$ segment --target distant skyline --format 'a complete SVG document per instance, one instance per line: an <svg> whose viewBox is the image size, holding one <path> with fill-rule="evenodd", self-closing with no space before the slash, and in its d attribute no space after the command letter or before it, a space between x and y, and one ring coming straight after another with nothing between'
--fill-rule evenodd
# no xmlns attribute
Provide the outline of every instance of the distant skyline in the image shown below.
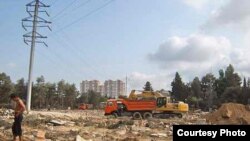
<svg viewBox="0 0 250 141"><path fill-rule="evenodd" d="M201 77L210 72L218 76L218 69L224 69L230 64L232 64L241 77L250 77L250 60L249 56L250 50L250 0L244 0L138 0L40 0L44 3L51 5L48 11L51 17L48 19L52 21L52 32L46 29L39 29L43 34L49 36L46 41L49 46L36 45L35 53L34 74L33 82L39 76L43 75L46 81L56 82L62 79L71 83L75 83L78 88L82 80L98 80L102 81L110 79L114 80L119 79L125 82L126 76L128 77L128 89L142 89L146 81L150 81L154 89L170 89L171 82L174 78L175 72L178 71L185 82L189 82L196 76ZM0 0L0 31L2 34L0 40L0 72L4 72L8 74L14 82L21 78L28 79L28 71L30 47L24 43L22 35L26 33L21 26L21 20L28 16L24 6L32 0L13 1L15 0Z"/></svg>

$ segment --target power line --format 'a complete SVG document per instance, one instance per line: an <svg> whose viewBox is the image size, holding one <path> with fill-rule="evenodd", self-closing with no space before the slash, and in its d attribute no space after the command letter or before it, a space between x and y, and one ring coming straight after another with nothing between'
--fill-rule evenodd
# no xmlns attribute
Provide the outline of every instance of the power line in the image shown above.
<svg viewBox="0 0 250 141"><path fill-rule="evenodd" d="M64 40L59 40L54 37L53 37L59 46L64 48L68 53L70 51L73 55L71 56L75 57L79 57L80 60L78 60L80 65L82 63L84 62L88 67L89 65L88 62L87 64L85 60L81 60L82 58L78 56L78 54L72 50L72 47L69 47L69 45L65 43L64 44ZM76 68L75 64L69 63L67 63L68 67L72 68L75 67ZM94 79L96 77L93 77L95 75L91 75L93 76L89 76L91 77ZM80 70L78 74L82 74L82 73ZM77 74L75 71L74 74ZM60 59L62 60L62 56ZM93 72L94 72L93 68L92 71ZM89 67L90 69L92 68L90 67ZM72 65L69 65L70 64Z"/></svg>
<svg viewBox="0 0 250 141"><path fill-rule="evenodd" d="M66 29L67 28L79 22L85 18L86 18L94 13L95 13L111 4L111 3L115 1L116 0L111 0L106 3L95 9L84 15L78 19L64 26L58 30L53 33L56 33Z"/></svg>
<svg viewBox="0 0 250 141"><path fill-rule="evenodd" d="M96 69L93 65L91 65L93 62L91 64L87 63L81 56L79 53L83 51L78 49L78 52L76 49L75 51L78 55L81 60L82 58L82 61L86 62L88 65L89 66L91 67L93 71L94 71L100 75L106 76L110 77L112 75L110 75L103 70L101 72L103 73L101 73L97 70ZM72 45L75 46L70 48L75 49L77 48L73 48L78 46L73 42L71 40L69 36L63 31L62 33L64 33L64 36L62 36L67 38L67 40L62 40L69 43L68 44L68 45ZM93 61L93 59L87 58L88 60L92 60ZM72 42L69 42L70 41Z"/></svg>
<svg viewBox="0 0 250 141"><path fill-rule="evenodd" d="M76 50L74 50L75 48L69 45L72 43L66 42L71 39L68 38L63 40L58 41L58 44L61 44L61 46L68 50L70 49L70 50L74 55L74 57L78 57L80 59L81 63L83 63L89 67L89 69L90 69L94 72L100 76L107 76L107 75L103 73L103 74L101 73L97 70L90 64L81 57L81 55L79 55L80 52ZM63 37L67 37L66 33L65 32L65 36L61 36ZM56 38L54 37L53 37L54 39Z"/></svg>
<svg viewBox="0 0 250 141"><path fill-rule="evenodd" d="M90 2L92 1L90 0L88 0L84 2L75 8L71 10L71 12L75 11L82 7L86 5ZM57 20L63 17L69 13L66 13L62 15L56 18L56 16L53 20L57 19Z"/></svg>
<svg viewBox="0 0 250 141"><path fill-rule="evenodd" d="M62 72L62 71L63 70L59 69L60 68L55 66L60 64L54 60L49 56L46 54L39 51L36 52L43 58L43 60L47 61L47 64L49 64L49 63L53 65L50 65L54 68L53 69L50 67L46 67L49 68L51 71L56 72L57 75L59 71Z"/></svg>
<svg viewBox="0 0 250 141"><path fill-rule="evenodd" d="M56 17L60 15L64 12L78 0L73 0L70 4L65 7L54 16L53 15L52 20L56 18Z"/></svg>
<svg viewBox="0 0 250 141"><path fill-rule="evenodd" d="M88 0L84 2L74 9L72 10L74 11L81 7L86 5L88 3L92 1L90 0Z"/></svg>

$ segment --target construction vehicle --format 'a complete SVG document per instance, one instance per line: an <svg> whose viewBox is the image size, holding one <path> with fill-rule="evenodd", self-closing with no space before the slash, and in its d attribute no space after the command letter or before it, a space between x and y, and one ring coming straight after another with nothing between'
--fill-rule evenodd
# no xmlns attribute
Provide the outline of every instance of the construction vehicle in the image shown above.
<svg viewBox="0 0 250 141"><path fill-rule="evenodd" d="M91 104L87 104L83 103L79 105L78 109L83 110L92 109L93 107L93 105Z"/></svg>
<svg viewBox="0 0 250 141"><path fill-rule="evenodd" d="M132 90L128 98L129 99L112 99L108 100L105 109L105 115L114 115L115 117L122 116L133 116L134 119L139 119L143 118L145 119L153 117L158 117L163 118L171 116L177 116L181 118L183 113L187 113L189 109L188 104L185 103L180 101L175 103L174 103L170 101L170 97L163 96L162 94L156 92L150 91L142 91L138 94L135 93L135 90Z"/></svg>

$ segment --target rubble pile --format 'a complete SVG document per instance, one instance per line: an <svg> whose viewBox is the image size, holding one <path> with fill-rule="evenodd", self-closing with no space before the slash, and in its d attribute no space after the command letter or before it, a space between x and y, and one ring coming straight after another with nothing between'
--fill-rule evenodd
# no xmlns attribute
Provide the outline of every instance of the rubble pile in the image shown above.
<svg viewBox="0 0 250 141"><path fill-rule="evenodd" d="M232 103L228 103L222 105L218 110L212 113L204 112L200 110L192 111L180 118L174 117L165 119L157 118L153 118L145 120L134 120L130 117L123 117L115 118L112 116L105 116L102 110L75 110L39 111L33 111L28 114L24 114L23 127L24 141L34 141L38 140L47 141L108 141L112 140L121 141L168 141L172 140L173 129L173 125L190 124L250 124L250 107L239 104ZM13 121L13 111L6 109L0 109L0 140L11 140L12 136L11 128Z"/></svg>
<svg viewBox="0 0 250 141"><path fill-rule="evenodd" d="M0 117L5 118L10 118L13 114L14 111L12 109L8 109L2 108L0 110Z"/></svg>
<svg viewBox="0 0 250 141"><path fill-rule="evenodd" d="M225 103L216 111L207 115L206 118L207 121L213 124L250 124L250 112L249 107L241 104L231 103Z"/></svg>
<svg viewBox="0 0 250 141"><path fill-rule="evenodd" d="M206 119L202 119L203 112L197 112L185 115L183 118L172 118L164 119L154 118L146 120L134 120L130 117L123 117L115 118L111 116L104 116L103 111L91 110L79 111L81 110L68 110L66 111L33 111L28 114L24 114L23 127L24 140L29 141L41 140L52 141L108 141L112 140L121 141L149 141L153 140L162 141L168 141L172 140L173 125L184 124L199 124ZM0 118L0 139L11 140L12 135L11 132L11 127L13 120L13 115L8 118Z"/></svg>

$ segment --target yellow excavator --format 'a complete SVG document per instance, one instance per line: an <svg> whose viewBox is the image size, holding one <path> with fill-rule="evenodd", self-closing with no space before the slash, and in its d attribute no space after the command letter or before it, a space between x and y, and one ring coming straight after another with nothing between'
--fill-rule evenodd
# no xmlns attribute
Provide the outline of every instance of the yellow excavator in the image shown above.
<svg viewBox="0 0 250 141"><path fill-rule="evenodd" d="M156 101L156 109L153 111L156 113L164 113L168 114L177 115L178 117L182 117L182 114L187 112L189 111L189 107L188 104L181 101L176 102L172 102L170 96L162 96L164 95L158 92L150 91L140 91L132 90L129 96L128 95L128 100L150 100L155 99ZM138 92L140 93L135 93Z"/></svg>

